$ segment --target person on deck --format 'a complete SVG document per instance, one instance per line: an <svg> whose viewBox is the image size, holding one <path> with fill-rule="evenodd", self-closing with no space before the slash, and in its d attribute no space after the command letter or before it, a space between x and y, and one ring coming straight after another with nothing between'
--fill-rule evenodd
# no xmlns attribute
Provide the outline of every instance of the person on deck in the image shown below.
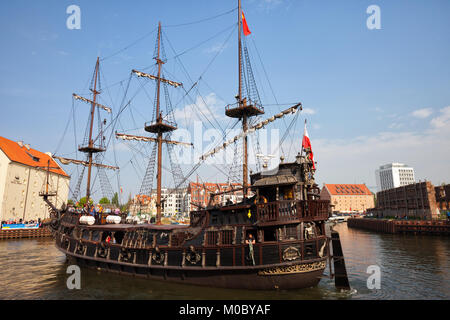
<svg viewBox="0 0 450 320"><path fill-rule="evenodd" d="M254 255L253 246L255 243L255 241L252 234L250 234L252 233L248 234L248 237L245 242L249 247L249 255L251 258L254 266L255 264Z"/></svg>

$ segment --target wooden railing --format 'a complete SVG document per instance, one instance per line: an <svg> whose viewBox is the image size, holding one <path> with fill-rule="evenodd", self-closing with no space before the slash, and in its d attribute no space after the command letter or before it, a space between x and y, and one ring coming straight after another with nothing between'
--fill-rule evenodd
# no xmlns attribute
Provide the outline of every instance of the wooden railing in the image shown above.
<svg viewBox="0 0 450 320"><path fill-rule="evenodd" d="M282 200L273 202L261 204L257 204L257 217L259 223L274 222L282 222L298 220L325 220L328 218L329 206L329 201L325 200L312 200L300 201Z"/></svg>

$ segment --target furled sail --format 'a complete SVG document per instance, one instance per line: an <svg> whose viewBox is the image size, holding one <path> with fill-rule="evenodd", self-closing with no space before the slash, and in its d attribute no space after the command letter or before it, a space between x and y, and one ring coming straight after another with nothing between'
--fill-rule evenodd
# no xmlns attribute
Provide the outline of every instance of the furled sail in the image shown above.
<svg viewBox="0 0 450 320"><path fill-rule="evenodd" d="M90 162L78 160L65 158L61 157L54 156L53 158L54 158L60 161L62 164L67 165L71 164L82 165L88 167ZM117 167L101 164L96 163L92 163L92 165L96 167L109 169L114 170L119 170L119 167Z"/></svg>
<svg viewBox="0 0 450 320"><path fill-rule="evenodd" d="M199 159L202 161L224 149L229 145L253 132L260 129L264 127L270 123L287 115L292 113L293 115L299 107L302 111L302 104L300 103L283 111L278 114L255 125L244 132L242 132L238 135L224 143L220 146L214 149L203 155Z"/></svg>
<svg viewBox="0 0 450 320"><path fill-rule="evenodd" d="M90 103L94 103L94 101L88 99L80 96L74 93L73 96L75 99L85 101L83 102ZM95 103L95 105L111 114L112 111L111 108L108 107L100 104L99 103Z"/></svg>

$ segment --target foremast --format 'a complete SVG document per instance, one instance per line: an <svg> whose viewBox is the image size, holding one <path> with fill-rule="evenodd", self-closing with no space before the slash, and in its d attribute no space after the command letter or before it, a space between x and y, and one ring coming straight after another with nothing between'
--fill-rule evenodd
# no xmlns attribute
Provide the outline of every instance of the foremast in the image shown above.
<svg viewBox="0 0 450 320"><path fill-rule="evenodd" d="M90 89L93 95L92 100L86 98L74 93L72 95L74 100L80 100L91 105L90 118L88 123L89 129L89 134L87 138L86 143L78 148L79 151L87 154L87 161L84 161L55 156L52 158L59 160L62 164L66 165L70 164L81 165L88 168L88 172L86 188L86 202L89 211L89 202L91 195L91 184L92 168L94 167L106 169L119 170L119 167L110 166L99 163L93 163L93 155L100 153L105 152L106 148L103 144L103 130L99 128L99 133L96 139L93 138L94 130L94 125L95 109L97 107L109 113L113 111L108 107L97 102L98 95L101 93L100 84L100 59L98 56L96 63ZM100 140L100 142L96 144L96 140Z"/></svg>

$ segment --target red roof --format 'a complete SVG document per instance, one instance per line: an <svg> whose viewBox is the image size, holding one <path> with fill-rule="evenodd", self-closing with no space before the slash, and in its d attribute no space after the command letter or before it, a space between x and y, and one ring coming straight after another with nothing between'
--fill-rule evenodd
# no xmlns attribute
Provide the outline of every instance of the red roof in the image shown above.
<svg viewBox="0 0 450 320"><path fill-rule="evenodd" d="M37 168L41 168L42 170L46 170L49 159L50 161L50 171L57 174L64 176L69 177L67 174L49 155L28 147L24 143L22 146L18 143L14 141L7 139L3 137L0 137L0 148L11 161L23 164L32 167Z"/></svg>
<svg viewBox="0 0 450 320"><path fill-rule="evenodd" d="M369 190L365 184L325 184L325 186L331 195L372 195L371 191Z"/></svg>

